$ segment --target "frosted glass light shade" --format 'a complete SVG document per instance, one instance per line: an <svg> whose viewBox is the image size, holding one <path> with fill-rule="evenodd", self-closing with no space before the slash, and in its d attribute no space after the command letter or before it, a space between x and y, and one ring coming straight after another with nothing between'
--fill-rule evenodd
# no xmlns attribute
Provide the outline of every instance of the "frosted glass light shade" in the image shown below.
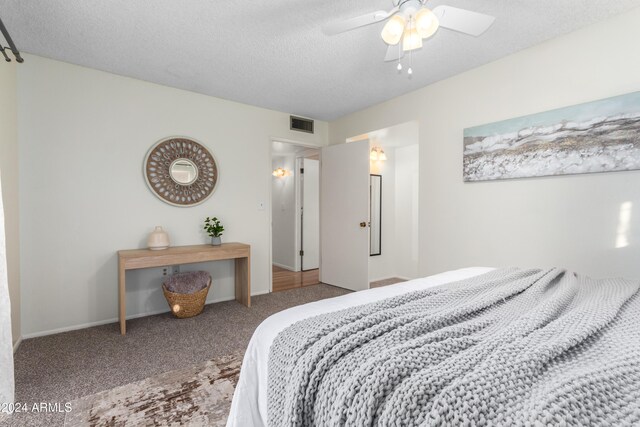
<svg viewBox="0 0 640 427"><path fill-rule="evenodd" d="M437 17L430 9L426 8L421 8L418 12L415 17L415 26L417 31L421 38L425 39L430 37L438 30L439 26L439 21Z"/></svg>
<svg viewBox="0 0 640 427"><path fill-rule="evenodd" d="M403 35L406 24L406 19L401 15L397 14L392 16L385 25L381 33L381 36L385 43L389 45L397 45L400 41Z"/></svg>
<svg viewBox="0 0 640 427"><path fill-rule="evenodd" d="M403 51L410 51L416 49L422 48L422 39L415 28L408 29L408 27L405 31L403 39Z"/></svg>

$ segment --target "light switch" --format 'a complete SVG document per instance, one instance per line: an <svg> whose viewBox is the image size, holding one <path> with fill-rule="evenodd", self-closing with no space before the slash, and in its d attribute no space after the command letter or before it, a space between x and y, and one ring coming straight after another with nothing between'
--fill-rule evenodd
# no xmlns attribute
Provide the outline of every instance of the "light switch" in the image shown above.
<svg viewBox="0 0 640 427"><path fill-rule="evenodd" d="M261 211L265 210L265 203L263 202L258 202L258 210Z"/></svg>

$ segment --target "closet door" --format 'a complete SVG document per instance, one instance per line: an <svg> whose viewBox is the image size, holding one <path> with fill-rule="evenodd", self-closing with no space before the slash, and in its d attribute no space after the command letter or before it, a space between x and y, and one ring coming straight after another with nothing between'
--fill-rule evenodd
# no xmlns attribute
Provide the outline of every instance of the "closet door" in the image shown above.
<svg viewBox="0 0 640 427"><path fill-rule="evenodd" d="M319 192L320 185L319 180L319 160L305 158L302 162L302 167L303 173L301 173L302 187L301 199L302 203L301 216L302 220L301 241L301 270L306 271L319 268L320 248L320 226L319 219L320 215L319 206L319 201L320 197Z"/></svg>
<svg viewBox="0 0 640 427"><path fill-rule="evenodd" d="M369 288L368 273L369 245L369 140L330 146L322 149L321 166L321 204L320 213L321 235L321 282L355 291Z"/></svg>

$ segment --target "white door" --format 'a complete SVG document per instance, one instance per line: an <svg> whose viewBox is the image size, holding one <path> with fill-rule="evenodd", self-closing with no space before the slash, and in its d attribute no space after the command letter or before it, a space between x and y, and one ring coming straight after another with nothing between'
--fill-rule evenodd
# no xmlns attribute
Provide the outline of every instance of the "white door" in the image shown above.
<svg viewBox="0 0 640 427"><path fill-rule="evenodd" d="M369 214L369 140L348 143L322 148L321 167L321 211L320 215L321 231L321 255L322 267L320 273L320 282L352 290L369 289L368 272L369 246L368 218Z"/></svg>
<svg viewBox="0 0 640 427"><path fill-rule="evenodd" d="M319 209L320 201L319 189L320 185L319 177L320 171L319 161L312 159L303 159L302 164L302 206L301 211L302 221L301 244L301 269L305 271L319 268L320 248L320 213Z"/></svg>

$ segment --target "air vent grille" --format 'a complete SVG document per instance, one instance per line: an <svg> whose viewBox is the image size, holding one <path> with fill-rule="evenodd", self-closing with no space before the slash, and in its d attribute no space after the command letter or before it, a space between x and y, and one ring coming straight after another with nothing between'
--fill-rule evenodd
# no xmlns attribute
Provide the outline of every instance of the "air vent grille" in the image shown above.
<svg viewBox="0 0 640 427"><path fill-rule="evenodd" d="M314 133L314 121L310 119L300 118L301 117L290 116L290 129L292 130L304 132L309 133Z"/></svg>

